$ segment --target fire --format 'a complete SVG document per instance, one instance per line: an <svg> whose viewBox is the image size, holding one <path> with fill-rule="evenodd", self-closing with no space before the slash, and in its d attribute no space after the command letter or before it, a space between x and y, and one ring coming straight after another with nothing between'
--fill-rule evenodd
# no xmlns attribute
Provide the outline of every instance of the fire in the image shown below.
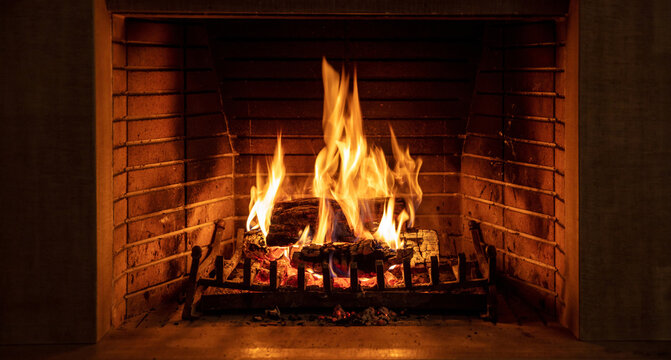
<svg viewBox="0 0 671 360"><path fill-rule="evenodd" d="M393 249L399 246L399 234L405 222L409 220L410 225L414 222L415 209L421 201L422 193L418 183L418 177L421 161L412 159L408 149L402 152L394 134L390 127L392 148L396 165L394 171L389 168L384 152L380 148L369 145L363 132L363 119L359 101L357 79L354 74L352 92L349 92L349 78L344 71L340 74L323 59L322 68L324 87L324 109L322 121L325 145L316 158L313 185L313 194L321 199L335 199L340 206L353 233L359 238L374 238L386 241ZM331 212L327 209L328 202L321 200L318 227L315 239L319 244L328 241L328 229L332 228ZM383 216L377 231L373 234L365 226L365 219L373 218L374 201L377 197L387 199ZM403 196L406 201L406 207L394 220L394 197L400 190L406 190Z"/></svg>
<svg viewBox="0 0 671 360"><path fill-rule="evenodd" d="M391 144L395 166L392 170L382 149L368 143L363 131L363 119L359 100L356 74L354 74L350 93L350 78L344 71L340 73L333 69L323 58L322 69L324 88L323 128L325 145L318 154L314 166L314 176L312 180L312 195L319 198L319 213L317 227L309 240L308 227L302 232L299 246L309 243L320 244L337 240L333 239L335 218L331 203L335 199L354 235L360 239L376 239L385 242L394 249L401 248L400 233L406 224L414 225L415 210L421 202L422 191L418 183L418 175L422 164L420 159L413 160L408 149L401 149L393 131L390 126ZM281 140L279 136L277 146L271 165L268 170L268 180L264 181L257 168L257 184L251 189L250 212L247 222L247 231L259 226L265 237L268 232L272 210L278 196L285 173ZM405 199L405 207L395 217L394 202L396 197ZM384 201L382 217L375 213L375 199ZM379 222L377 229L369 227L371 222Z"/></svg>
<svg viewBox="0 0 671 360"><path fill-rule="evenodd" d="M265 237L267 236L270 225L272 212L278 193L286 172L283 160L283 152L281 144L281 135L278 135L277 144L271 166L268 167L268 178L267 183L262 177L259 169L259 165L257 162L256 179L256 186L252 186L250 193L250 207L249 214L246 225L247 231L259 227Z"/></svg>
<svg viewBox="0 0 671 360"><path fill-rule="evenodd" d="M398 221L395 223L393 218L394 210L394 196L391 199L387 200L383 215L377 230L373 236L377 239L383 239L393 249L398 249L403 245L400 239L400 234L403 225L409 218L409 216L405 210L402 210L398 217Z"/></svg>

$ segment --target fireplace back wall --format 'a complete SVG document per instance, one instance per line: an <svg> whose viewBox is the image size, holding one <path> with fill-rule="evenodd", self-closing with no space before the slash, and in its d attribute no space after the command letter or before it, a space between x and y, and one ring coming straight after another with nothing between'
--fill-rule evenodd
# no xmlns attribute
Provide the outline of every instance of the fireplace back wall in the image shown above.
<svg viewBox="0 0 671 360"><path fill-rule="evenodd" d="M391 154L388 125L392 125L400 144L424 160L419 181L425 195L417 217L417 226L438 230L442 255L473 251L466 222L474 219L482 222L486 241L497 246L499 269L530 302L552 315L556 312L557 283L555 221L556 178L555 151L562 148L555 143L560 83L562 42L558 40L556 22L513 23L462 21L358 20L241 20L182 21L114 18L114 140L115 296L113 318L116 323L178 296L193 245L205 246L210 242L214 219L225 218L224 252L232 251L234 230L244 227L257 161L265 174L266 159L272 156L278 132L282 132L287 172L286 185L299 189L311 176L315 157L323 145L321 122L322 105L321 56L325 56L337 68L356 68L367 139Z"/></svg>

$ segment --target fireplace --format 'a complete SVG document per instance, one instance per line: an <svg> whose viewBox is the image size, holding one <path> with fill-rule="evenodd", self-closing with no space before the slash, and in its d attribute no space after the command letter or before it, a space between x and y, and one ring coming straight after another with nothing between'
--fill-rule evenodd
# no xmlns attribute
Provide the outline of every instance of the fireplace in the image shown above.
<svg viewBox="0 0 671 360"><path fill-rule="evenodd" d="M421 189L413 227L435 233L438 250L435 261L456 266L460 255L468 268L482 266L481 279L489 262L469 228L469 221L478 225L484 246L492 245L500 281L552 316L562 311L562 274L554 260L563 254L564 124L565 21L561 19L507 20L317 19L218 19L186 20L114 16L113 20L114 156L114 229L115 324L180 296L187 282L193 246L228 259L245 244L239 233L247 227L250 199L259 161L261 177L264 181L281 132L285 193L302 198L313 177L316 156L324 145L322 130L322 56L343 73L356 68L364 133L371 147L378 146L392 163L392 142L409 151L413 161L422 158L417 184ZM217 221L223 226L215 235ZM397 136L392 140L389 125ZM316 267L323 273L320 259Z"/></svg>
<svg viewBox="0 0 671 360"><path fill-rule="evenodd" d="M418 178L423 194L411 230L435 231L439 253L424 264L428 282L411 281L410 286L435 286L431 279L447 274L446 283L458 280L460 263L470 271L465 281L483 281L488 292L491 279L480 266L495 264L496 290L516 293L538 311L587 339L668 339L668 308L662 300L668 292L668 275L663 244L669 203L666 189L649 193L641 189L664 189L669 176L658 165L668 152L661 144L668 131L654 97L664 91L665 70L652 77L642 64L664 64L665 42L643 49L644 39L659 39L663 24L649 7L633 4L631 13L611 4L588 2L425 3L355 4L263 2L253 5L201 0L160 4L152 0L81 2L65 6L62 13L35 0L33 10L12 6L7 23L18 35L2 37L15 57L2 75L7 79L3 116L27 121L3 123L4 149L11 160L7 165L8 192L6 198L19 204L4 224L11 241L3 242L7 271L0 288L12 290L1 301L2 343L93 341L131 317L163 305L188 302L194 254L200 249L214 271L200 276L202 281L216 281L219 270L244 242L257 161L263 175L282 131L287 186L299 188L313 177L315 157L323 146L321 57L325 57L338 72L357 73L365 133L370 144L381 147L393 168L390 124L402 148L408 147L413 159L423 159ZM627 311L616 321L610 316L621 304L629 310L651 307L654 311ZM407 286L402 260L394 272L400 286ZM492 248L492 259L481 259L476 245ZM247 273L244 258L237 270ZM50 22L33 21L43 14ZM377 267L368 279L377 281Z"/></svg>

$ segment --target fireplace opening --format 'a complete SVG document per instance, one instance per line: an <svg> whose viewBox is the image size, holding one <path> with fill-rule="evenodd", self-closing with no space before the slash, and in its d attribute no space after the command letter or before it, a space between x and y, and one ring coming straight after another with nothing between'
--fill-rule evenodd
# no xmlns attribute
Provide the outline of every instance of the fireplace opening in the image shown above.
<svg viewBox="0 0 671 360"><path fill-rule="evenodd" d="M383 284L389 290L415 288L411 291L370 296L374 299L419 299L423 290L446 303L458 285L472 290L460 301L487 312L493 284L512 289L548 315L561 316L563 308L564 186L565 22L554 20L515 21L350 19L225 19L185 20L113 16L114 293L113 318L115 324L169 301L190 301L196 278L211 288L200 298L204 306L218 307L233 298L216 298L230 274L229 295L251 290L272 293L290 287L299 292L320 285L321 291L339 297L345 289L371 294ZM322 61L325 56L336 70L356 71L363 131L369 144L382 150L391 170L401 160L394 157L394 141L422 164L416 179L423 195L415 209L407 208L417 197L399 195L394 211L414 211L412 227L405 227L392 247L384 237L354 237L368 242L375 258L350 249L322 251L332 238L322 243L311 261L298 262L288 268L277 260L310 255L310 245L284 255L293 248L269 249L272 232L267 237L248 227L251 188L256 185L257 163L263 180L281 134L286 192L307 195L305 185L313 182L316 157L324 146ZM296 219L300 207L319 215L320 201L301 197L276 201L274 210L284 210L286 224ZM289 243L274 243L285 246L314 237L320 222L294 221ZM373 236L389 203L386 197L375 208L368 231ZM251 245L278 255L261 261L247 251ZM404 259L399 243L410 244L411 254ZM342 206L331 204L335 215L343 217ZM350 289L358 276L361 288ZM237 297L245 305L249 298Z"/></svg>

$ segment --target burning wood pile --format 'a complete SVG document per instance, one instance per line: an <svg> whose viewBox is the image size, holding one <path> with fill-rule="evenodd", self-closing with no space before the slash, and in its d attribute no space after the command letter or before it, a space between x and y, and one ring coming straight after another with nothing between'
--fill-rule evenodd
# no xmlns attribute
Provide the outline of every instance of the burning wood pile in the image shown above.
<svg viewBox="0 0 671 360"><path fill-rule="evenodd" d="M483 277L466 282L469 266L476 272L480 266L467 263L462 253L440 263L438 234L432 230L415 228L415 215L423 194L418 182L421 160L412 158L409 149L401 149L391 128L390 135L393 169L381 148L368 144L363 132L362 118L355 74L351 93L349 89L350 79L345 73L339 74L324 60L322 66L324 86L324 109L322 121L325 145L316 157L313 176L303 188L309 190L294 194L288 190L301 187L287 183L281 134L278 138L272 161L263 174L257 164L256 184L250 190L249 215L246 222L246 231L240 234L236 253L226 265L220 255L214 263L214 279L197 279L200 253L195 253L191 275L193 284L223 288L232 291L271 291L275 296L270 304L262 297L243 296L217 300L227 303L209 306L266 308L286 304L333 306L340 303L355 306L403 306L407 301L405 294L384 293L362 294L367 289L383 290L388 289L448 291L458 288L486 287L491 280ZM433 303L440 300L446 303L454 302L446 291L444 299L432 294L413 293L414 302L429 308L443 305ZM484 306L484 297L469 298L458 299L466 308ZM347 289L355 298L338 298L338 289ZM281 289L297 291L301 296L280 291ZM331 304L323 298L324 291L335 304ZM190 299L185 308L185 314L190 315ZM493 262L490 250L488 256L492 270ZM322 295L310 292L320 288Z"/></svg>
<svg viewBox="0 0 671 360"><path fill-rule="evenodd" d="M287 193L284 186L285 174L281 136L279 136L272 162L264 177L257 165L256 185L251 188L250 210L243 247L244 256L263 262L279 261L296 268L303 263L312 278L329 271L332 278L344 277L349 279L349 266L356 262L358 270L364 273L375 273L376 262L382 260L385 271L409 258L413 264L429 264L431 256L438 256L438 236L433 230L406 229L414 224L416 207L421 203L422 191L418 183L421 160L412 158L408 148L402 151L390 127L394 169L389 166L386 155L379 147L369 145L363 133L362 119L355 74L351 93L349 76L343 71L341 75L324 60L322 66L324 86L324 101L323 126L325 147L319 152L314 165L314 173L306 193Z"/></svg>

